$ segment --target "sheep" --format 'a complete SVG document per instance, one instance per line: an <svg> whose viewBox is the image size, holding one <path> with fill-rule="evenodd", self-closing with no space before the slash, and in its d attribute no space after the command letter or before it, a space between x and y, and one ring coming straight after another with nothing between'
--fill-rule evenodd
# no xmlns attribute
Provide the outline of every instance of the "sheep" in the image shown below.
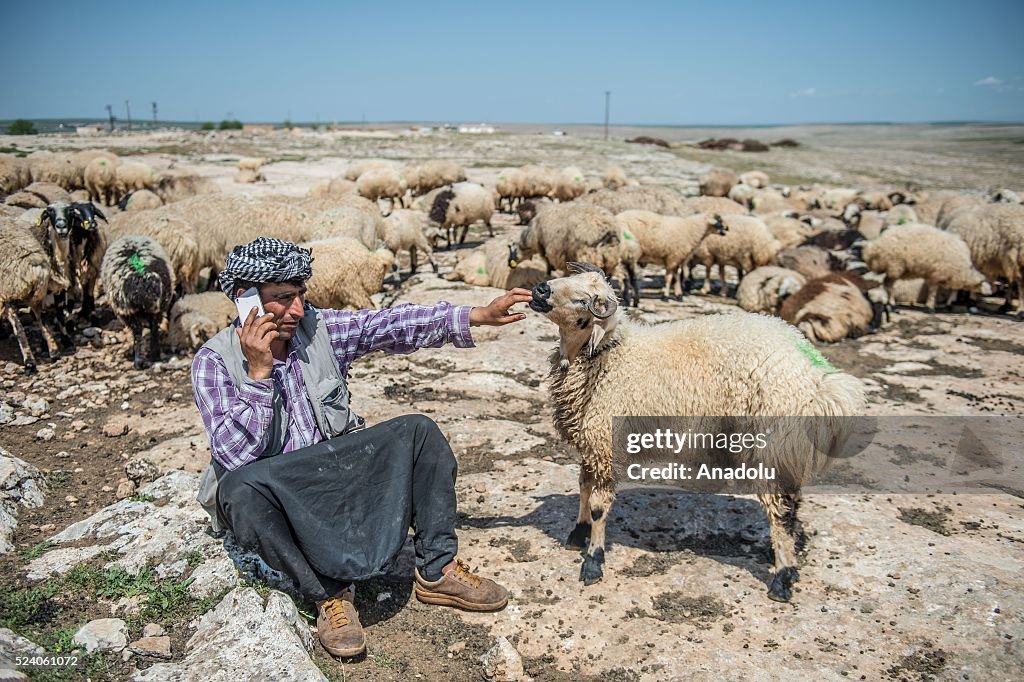
<svg viewBox="0 0 1024 682"><path fill-rule="evenodd" d="M726 293L725 266L730 265L738 270L738 282L742 281L744 274L758 267L772 263L781 248L779 241L771 234L764 222L755 217L733 214L721 215L721 220L726 226L726 231L710 235L703 239L693 253L692 260L705 265L705 276L701 292L705 294L710 293L711 283L711 267L717 264L719 268L719 275L722 295Z"/></svg>
<svg viewBox="0 0 1024 682"><path fill-rule="evenodd" d="M141 189L125 194L117 204L119 209L123 211L138 211L161 207L163 202L158 195L147 189Z"/></svg>
<svg viewBox="0 0 1024 682"><path fill-rule="evenodd" d="M530 288L536 284L547 279L546 270L547 264L537 257L524 261L520 259L517 245L503 237L496 237L473 249L459 252L454 269L443 277L449 281L462 281L474 286L488 286L506 290L514 288Z"/></svg>
<svg viewBox="0 0 1024 682"><path fill-rule="evenodd" d="M110 306L115 315L131 329L133 336L133 368L144 369L151 363L160 359L159 332L161 323L169 311L174 291L174 274L168 255L160 244L151 238L141 235L128 235L112 241L102 261L101 280ZM143 327L149 328L149 346L147 354L143 352Z"/></svg>
<svg viewBox="0 0 1024 682"><path fill-rule="evenodd" d="M84 180L85 170L89 163L96 158L105 158L116 166L119 161L117 155L105 150L82 150L71 154L70 158L71 162L74 167L75 180L77 189L85 189L86 185ZM84 200L88 200L87 196Z"/></svg>
<svg viewBox="0 0 1024 682"><path fill-rule="evenodd" d="M556 430L581 456L579 514L565 545L578 550L588 541L579 578L588 585L603 578L605 532L622 466L638 459L614 445L612 415L630 416L687 415L699 416L746 415L753 418L790 415L818 417L811 443L804 428L778 429L767 448L736 457L731 466L753 463L773 467L787 483L783 488L758 487L758 497L768 517L776 570L767 595L778 602L791 600L793 583L798 579L797 564L799 489L843 450L849 435L843 417L861 413L865 405L864 388L856 378L835 369L797 330L776 318L740 312L651 325L636 324L617 309L614 293L598 269L590 264L573 264L570 276L536 285L530 307L559 326L560 344L550 357L549 388Z"/></svg>
<svg viewBox="0 0 1024 682"><path fill-rule="evenodd" d="M763 266L755 269L746 276L737 288L736 296L738 305L747 312L776 314L781 303L801 288L806 282L805 277L796 271L774 266Z"/></svg>
<svg viewBox="0 0 1024 682"><path fill-rule="evenodd" d="M80 298L82 305L79 313L80 317L90 317L94 309L96 283L99 278L103 259L107 246L107 240L99 225L99 220L107 221L106 216L90 202L76 202L71 204L72 224L70 238L70 257L72 265L69 290L73 301Z"/></svg>
<svg viewBox="0 0 1024 682"><path fill-rule="evenodd" d="M702 175L699 180L699 191L702 196L720 197L724 197L728 196L729 192L739 181L735 173L729 170L715 168Z"/></svg>
<svg viewBox="0 0 1024 682"><path fill-rule="evenodd" d="M85 189L89 192L89 197L91 201L107 206L115 205L118 196L117 185L117 163L104 157L97 157L88 163L84 172Z"/></svg>
<svg viewBox="0 0 1024 682"><path fill-rule="evenodd" d="M811 341L835 342L847 337L855 338L880 327L884 295L877 282L867 280L852 272L834 272L824 277L810 280L782 302L779 311L779 316L802 331Z"/></svg>
<svg viewBox="0 0 1024 682"><path fill-rule="evenodd" d="M193 293L201 270L208 265L203 262L199 245L204 241L192 223L176 215L167 213L159 214L152 211L127 212L114 217L108 231L112 237L135 233L150 237L159 242L169 256L176 282L184 293Z"/></svg>
<svg viewBox="0 0 1024 682"><path fill-rule="evenodd" d="M822 277L839 268L840 264L834 255L822 248L814 246L800 246L795 248L784 249L777 254L775 264L780 267L796 271L809 280Z"/></svg>
<svg viewBox="0 0 1024 682"><path fill-rule="evenodd" d="M819 196L817 200L817 207L833 211L843 211L847 205L856 199L858 192L857 190L848 188L831 188L823 191Z"/></svg>
<svg viewBox="0 0 1024 682"><path fill-rule="evenodd" d="M1024 207L1020 204L990 203L957 212L950 220L947 228L949 233L961 237L968 247L972 263L990 280L1003 279L1007 282L1005 309L1011 309L1013 290L1017 288L1018 306L1015 316L1018 320L1024 319L1024 282L1022 276L1024 272Z"/></svg>
<svg viewBox="0 0 1024 682"><path fill-rule="evenodd" d="M397 163L392 161L377 159L363 159L352 163L347 167L344 174L344 178L351 181L357 181L362 174L369 170L386 169L397 170Z"/></svg>
<svg viewBox="0 0 1024 682"><path fill-rule="evenodd" d="M993 203L1002 203L1021 204L1022 200L1019 194L1007 188L1003 188L994 191L989 197L989 201Z"/></svg>
<svg viewBox="0 0 1024 682"><path fill-rule="evenodd" d="M316 198L356 194L356 183L343 177L337 177L335 178L322 180L313 185L308 192L308 196Z"/></svg>
<svg viewBox="0 0 1024 682"><path fill-rule="evenodd" d="M116 166L116 194L114 204L118 203L123 196L132 191L146 189L152 190L156 185L157 179L156 171L145 163L130 161L125 161Z"/></svg>
<svg viewBox="0 0 1024 682"><path fill-rule="evenodd" d="M971 251L965 241L956 233L943 231L933 226L915 223L890 227L877 238L864 245L862 251L864 264L874 272L885 275L885 284L888 306L894 304L893 285L896 280L922 278L930 285L927 309L934 311L939 286L948 290L964 289L977 292L986 277L972 266Z"/></svg>
<svg viewBox="0 0 1024 682"><path fill-rule="evenodd" d="M307 283L307 299L319 307L365 309L376 308L370 296L381 290L386 275L393 271L396 264L394 254L386 248L372 251L356 240L344 237L302 243L303 247L311 249L316 262L312 277Z"/></svg>
<svg viewBox="0 0 1024 682"><path fill-rule="evenodd" d="M312 219L306 239L314 240L345 236L355 238L368 248L375 248L383 235L384 223L379 213L375 210L372 216L356 207L350 206L339 206L321 212Z"/></svg>
<svg viewBox="0 0 1024 682"><path fill-rule="evenodd" d="M552 269L564 270L568 262L582 260L596 263L611 278L620 261L620 226L609 211L600 207L584 205L575 202L568 204L553 204L544 206L526 228L521 231L517 245L521 257L528 258L536 254L547 262L549 274Z"/></svg>
<svg viewBox="0 0 1024 682"><path fill-rule="evenodd" d="M894 205L890 194L883 191L861 191L855 200L860 205L862 209L869 210L886 211L891 209Z"/></svg>
<svg viewBox="0 0 1024 682"><path fill-rule="evenodd" d="M602 207L616 214L632 209L647 210L664 215L686 215L695 211L688 210L682 196L677 192L668 188L646 186L642 187L628 187L614 191L610 190L600 190L580 197L576 203Z"/></svg>
<svg viewBox="0 0 1024 682"><path fill-rule="evenodd" d="M678 271L690 258L704 237L713 233L724 234L725 227L719 216L712 214L696 214L684 217L662 216L648 211L630 210L618 214L615 218L624 231L634 236L640 246L642 253L638 259L638 265L653 263L664 264L665 271L663 297L667 298L674 282L674 294L677 298L682 296L682 289Z"/></svg>
<svg viewBox="0 0 1024 682"><path fill-rule="evenodd" d="M622 168L615 166L609 166L606 170L602 178L601 184L605 188L612 190L620 189L627 186L629 182Z"/></svg>
<svg viewBox="0 0 1024 682"><path fill-rule="evenodd" d="M267 164L267 159L262 157L241 157L236 164L239 171L249 171L258 172L263 166Z"/></svg>
<svg viewBox="0 0 1024 682"><path fill-rule="evenodd" d="M409 189L413 196L419 196L439 187L467 180L465 170L458 164L449 160L436 159L427 161L422 164L413 166L406 166L403 172Z"/></svg>
<svg viewBox="0 0 1024 682"><path fill-rule="evenodd" d="M522 169L513 168L500 171L495 188L499 195L499 208L506 206L510 212L515 209L517 202L521 205L529 194L527 174Z"/></svg>
<svg viewBox="0 0 1024 682"><path fill-rule="evenodd" d="M746 212L746 207L725 197L698 196L684 199L680 206L680 210L672 214L681 216L699 213L741 214Z"/></svg>
<svg viewBox="0 0 1024 682"><path fill-rule="evenodd" d="M749 185L739 183L732 187L728 193L727 198L743 206L744 210L749 209L752 200L756 193L756 189Z"/></svg>
<svg viewBox="0 0 1024 682"><path fill-rule="evenodd" d="M67 189L78 189L81 185L82 177L77 165L72 162L72 158L69 154L45 152L33 152L27 159L31 172L33 182L55 184Z"/></svg>
<svg viewBox="0 0 1024 682"><path fill-rule="evenodd" d="M792 216L791 212L783 212L760 216L771 233L780 243L782 250L798 246L814 235L814 230L808 225Z"/></svg>
<svg viewBox="0 0 1024 682"><path fill-rule="evenodd" d="M176 300L170 310L167 340L172 349L195 351L221 330L231 323L237 316L237 310L233 301L218 290L182 296Z"/></svg>
<svg viewBox="0 0 1024 682"><path fill-rule="evenodd" d="M47 295L60 286L55 283L49 255L39 241L21 223L6 217L0 217L0 266L4 274L0 279L0 318L6 315L17 338L22 355L24 372L30 374L36 373L36 360L18 315L18 309L22 306L29 307L42 332L50 358L57 358L60 354L59 346L48 327L43 322L40 310Z"/></svg>
<svg viewBox="0 0 1024 682"><path fill-rule="evenodd" d="M31 169L24 159L0 153L0 197L12 194L32 183Z"/></svg>
<svg viewBox="0 0 1024 682"><path fill-rule="evenodd" d="M156 185L153 190L165 205L193 196L220 192L213 180L191 173L180 171L165 171L158 174L155 181Z"/></svg>
<svg viewBox="0 0 1024 682"><path fill-rule="evenodd" d="M257 170L247 169L242 169L237 172L234 177L234 182L241 184L251 184L259 182L264 182L266 179L264 175Z"/></svg>
<svg viewBox="0 0 1024 682"><path fill-rule="evenodd" d="M755 170L742 173L739 177L739 182L748 186L759 189L766 188L769 186L769 177L765 172Z"/></svg>
<svg viewBox="0 0 1024 682"><path fill-rule="evenodd" d="M381 237L387 247L397 258L400 251L409 251L410 257L410 274L415 274L417 270L418 252L423 252L433 271L437 274L438 268L433 259L433 251L424 233L426 218L421 212L408 209L398 209L384 219Z"/></svg>
<svg viewBox="0 0 1024 682"><path fill-rule="evenodd" d="M47 182L34 182L23 189L8 196L5 200L4 204L25 208L45 208L52 203L57 202L71 203L71 196L67 191L58 185Z"/></svg>
<svg viewBox="0 0 1024 682"><path fill-rule="evenodd" d="M357 181L357 193L361 196L375 202L382 199L389 200L389 212L393 209L396 202L406 193L407 185L405 180L398 171L388 168L371 168L360 175Z"/></svg>
<svg viewBox="0 0 1024 682"><path fill-rule="evenodd" d="M751 211L756 214L765 214L796 209L793 203L780 192L774 189L758 189L754 193L750 200L749 204Z"/></svg>
<svg viewBox="0 0 1024 682"><path fill-rule="evenodd" d="M556 200L561 202L570 201L577 198L585 193L585 178L583 173L576 167L571 166L562 169L557 175L551 191L550 196Z"/></svg>
<svg viewBox="0 0 1024 682"><path fill-rule="evenodd" d="M546 166L531 164L522 166L520 170L524 173L524 197L551 197L557 180L558 172L554 169Z"/></svg>
<svg viewBox="0 0 1024 682"><path fill-rule="evenodd" d="M442 231L446 231L448 247L452 244L455 229L461 226L462 230L457 243L463 243L471 225L481 219L487 227L490 237L494 236L491 220L495 210L494 196L491 191L479 184L464 182L457 183L437 194L429 212L430 220L439 224Z"/></svg>

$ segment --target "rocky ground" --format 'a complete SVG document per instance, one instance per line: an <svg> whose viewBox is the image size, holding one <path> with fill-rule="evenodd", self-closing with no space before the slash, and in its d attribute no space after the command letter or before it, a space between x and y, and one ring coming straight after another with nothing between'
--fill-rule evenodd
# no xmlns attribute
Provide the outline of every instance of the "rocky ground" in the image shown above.
<svg viewBox="0 0 1024 682"><path fill-rule="evenodd" d="M115 321L81 336L78 350L23 378L14 339L0 339L0 497L0 584L0 653L30 650L76 652L83 667L24 670L37 679L170 680L302 679L361 680L453 679L618 680L711 679L1012 679L1024 664L1023 495L1019 487L995 494L809 494L801 512L809 543L792 604L778 604L765 597L771 566L767 522L750 496L702 495L661 488L624 487L612 513L605 580L587 588L578 581L580 556L560 546L575 520L576 456L554 434L545 388L546 356L556 340L555 327L534 313L513 327L474 329L475 349L436 348L405 356L372 355L355 364L350 380L356 410L375 423L409 411L427 413L442 426L459 460L460 537L463 555L513 591L509 607L499 614L467 614L419 604L411 595L411 550L407 547L393 575L361 586L357 597L370 647L362 660L336 662L314 644L312 605L288 597L277 576L226 538L213 538L193 495L210 453L190 393L187 356L169 356L148 371L131 370L128 333ZM129 146L152 161L195 167L232 192L301 192L317 179L337 174L351 156L454 157L468 166L472 180L488 181L503 165L537 161L577 164L594 174L613 162L643 181L692 188L710 152L637 146L591 138L511 134L491 138L417 137L392 130L378 135L293 138L109 138L106 146ZM902 308L882 332L820 348L833 364L865 380L872 415L1020 415L1024 409L1024 347L1018 322L995 315L934 314ZM917 134L873 157L877 169L893 154L918 178L938 178L946 167L954 187L1022 186L1020 153L977 154L978 140L955 146L955 129L923 152ZM773 150L756 162L795 176L821 166L851 182L862 174L848 159L871 156L871 144L854 151L812 130L800 164ZM421 273L378 296L379 303L485 303L500 293ZM681 302L659 300L651 281L637 316L652 322L703 315L734 307L731 298L690 296ZM230 154L268 152L277 160L265 169L266 184L234 185ZM729 152L714 163L745 162L752 156ZM441 253L441 273L452 266L454 254ZM500 217L497 230L512 232L512 220ZM71 144L48 136L35 144Z"/></svg>

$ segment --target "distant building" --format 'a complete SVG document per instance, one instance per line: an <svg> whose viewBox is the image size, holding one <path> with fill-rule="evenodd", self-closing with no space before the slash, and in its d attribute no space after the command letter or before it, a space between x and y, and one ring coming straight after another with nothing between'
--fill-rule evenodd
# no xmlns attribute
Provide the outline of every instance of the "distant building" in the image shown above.
<svg viewBox="0 0 1024 682"><path fill-rule="evenodd" d="M103 127L99 125L80 125L76 127L76 135L86 136L99 135L103 133Z"/></svg>
<svg viewBox="0 0 1024 682"><path fill-rule="evenodd" d="M248 133L269 133L274 130L274 126L267 124L243 124L242 131Z"/></svg>
<svg viewBox="0 0 1024 682"><path fill-rule="evenodd" d="M475 134L491 134L495 133L495 128L487 124L482 123L475 125L462 125L458 127L458 133Z"/></svg>

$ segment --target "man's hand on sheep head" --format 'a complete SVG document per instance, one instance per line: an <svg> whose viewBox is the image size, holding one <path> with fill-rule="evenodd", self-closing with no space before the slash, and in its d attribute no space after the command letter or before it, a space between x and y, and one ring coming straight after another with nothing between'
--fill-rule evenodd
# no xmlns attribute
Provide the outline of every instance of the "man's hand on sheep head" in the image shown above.
<svg viewBox="0 0 1024 682"><path fill-rule="evenodd" d="M501 326L525 319L525 313L509 313L509 308L515 304L532 301L532 295L530 291L520 288L515 288L510 290L505 294L496 298L489 304L483 307L472 307L469 319L471 326Z"/></svg>

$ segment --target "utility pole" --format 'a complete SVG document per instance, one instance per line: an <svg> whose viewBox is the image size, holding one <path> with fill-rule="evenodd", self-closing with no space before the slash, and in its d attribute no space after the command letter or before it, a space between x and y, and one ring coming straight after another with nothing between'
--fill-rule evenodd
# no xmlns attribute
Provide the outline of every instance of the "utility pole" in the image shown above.
<svg viewBox="0 0 1024 682"><path fill-rule="evenodd" d="M604 130L604 139L608 141L609 135L609 125L610 103L610 99L611 91L605 91L605 107Z"/></svg>
<svg viewBox="0 0 1024 682"><path fill-rule="evenodd" d="M153 100L152 104L153 126L155 129L157 126L157 102Z"/></svg>
<svg viewBox="0 0 1024 682"><path fill-rule="evenodd" d="M108 113L110 129L110 133L114 131L114 117L112 113L112 106L109 104L105 107Z"/></svg>
<svg viewBox="0 0 1024 682"><path fill-rule="evenodd" d="M132 130L131 117L130 108L130 104L129 100L125 100L125 103L127 115L127 127L129 134Z"/></svg>

